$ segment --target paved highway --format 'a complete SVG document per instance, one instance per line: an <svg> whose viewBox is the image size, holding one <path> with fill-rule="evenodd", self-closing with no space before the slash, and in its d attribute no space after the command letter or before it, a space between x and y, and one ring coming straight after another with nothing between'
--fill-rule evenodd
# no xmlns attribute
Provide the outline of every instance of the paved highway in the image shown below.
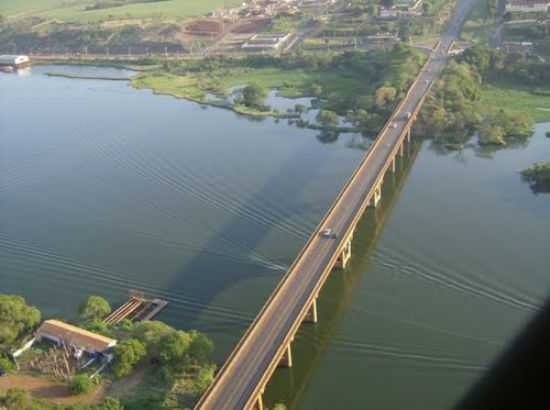
<svg viewBox="0 0 550 410"><path fill-rule="evenodd" d="M400 144L412 120L407 118L407 113L414 113L434 80L438 77L447 60L447 51L458 35L464 18L476 0L460 0L440 42L401 106L393 115L389 125L379 136L377 142L369 150L342 192L281 282L271 296L254 322L245 334L216 377L212 385L198 403L195 409L206 410L239 410L251 407L273 373L282 354L302 321L309 306L330 272L347 233L354 227L366 203L373 194L375 188ZM319 235L319 230L330 228L336 234L336 238L326 238Z"/></svg>

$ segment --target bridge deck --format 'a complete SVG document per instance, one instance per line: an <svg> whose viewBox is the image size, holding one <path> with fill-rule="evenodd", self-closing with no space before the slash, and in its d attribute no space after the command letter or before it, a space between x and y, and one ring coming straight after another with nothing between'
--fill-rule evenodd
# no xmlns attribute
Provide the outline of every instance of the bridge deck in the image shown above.
<svg viewBox="0 0 550 410"><path fill-rule="evenodd" d="M415 114L419 109L433 81L439 74L446 62L446 52L457 34L458 23L462 21L464 13L456 12L449 34L445 35L388 123L366 154L338 197L302 250L288 272L268 300L254 322L247 331L216 377L213 383L197 404L196 410L224 409L233 410L250 408L267 383L285 351L330 272L347 237L355 227L376 187L380 184L384 175L394 158L413 120L406 117L408 112ZM322 238L318 232L325 228L331 228L336 234L336 238ZM391 123L397 124L395 128L387 125ZM464 0L466 4L472 0Z"/></svg>

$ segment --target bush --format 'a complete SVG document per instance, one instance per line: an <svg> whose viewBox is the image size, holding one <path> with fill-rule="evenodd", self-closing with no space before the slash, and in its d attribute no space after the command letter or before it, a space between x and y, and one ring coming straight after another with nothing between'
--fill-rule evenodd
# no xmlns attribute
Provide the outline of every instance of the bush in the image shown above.
<svg viewBox="0 0 550 410"><path fill-rule="evenodd" d="M111 307L107 300L99 296L90 296L80 307L79 311L80 315L83 319L87 321L94 320L98 320L102 319L110 313L111 313Z"/></svg>
<svg viewBox="0 0 550 410"><path fill-rule="evenodd" d="M129 339L122 342L115 347L114 354L115 361L112 370L116 377L122 377L128 375L134 367L147 353L145 345L140 341L136 339Z"/></svg>
<svg viewBox="0 0 550 410"><path fill-rule="evenodd" d="M76 395L83 394L90 392L94 384L92 380L90 379L88 375L84 374L74 376L71 380L70 385L70 392Z"/></svg>
<svg viewBox="0 0 550 410"><path fill-rule="evenodd" d="M0 345L8 345L16 341L21 335L30 330L40 322L40 311L34 307L27 305L25 299L19 296L5 295L0 295Z"/></svg>
<svg viewBox="0 0 550 410"><path fill-rule="evenodd" d="M8 372L12 371L15 367L13 362L12 361L12 360L7 357L0 355L0 368L1 368Z"/></svg>

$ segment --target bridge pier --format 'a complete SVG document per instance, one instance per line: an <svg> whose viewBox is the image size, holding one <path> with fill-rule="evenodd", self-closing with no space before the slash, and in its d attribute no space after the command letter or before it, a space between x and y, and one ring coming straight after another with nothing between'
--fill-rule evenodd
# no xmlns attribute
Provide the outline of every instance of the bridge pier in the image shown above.
<svg viewBox="0 0 550 410"><path fill-rule="evenodd" d="M353 239L353 230L352 232L346 241L344 246L336 262L335 267L339 269L344 270L346 267L348 263L351 258L351 243Z"/></svg>
<svg viewBox="0 0 550 410"><path fill-rule="evenodd" d="M374 191L373 196L370 201L369 204L370 207L376 208L378 205L381 199L382 194L381 183L374 189Z"/></svg>
<svg viewBox="0 0 550 410"><path fill-rule="evenodd" d="M313 323L314 324L318 322L317 298L318 297L315 297L303 322Z"/></svg>
<svg viewBox="0 0 550 410"><path fill-rule="evenodd" d="M288 368L292 367L293 362L292 360L292 356L291 343L289 343L286 348L284 354L281 359L279 363L279 367L283 367Z"/></svg>
<svg viewBox="0 0 550 410"><path fill-rule="evenodd" d="M392 173L395 173L396 171L396 157L395 157L392 159L391 166Z"/></svg>
<svg viewBox="0 0 550 410"><path fill-rule="evenodd" d="M404 143L401 143L399 147L399 150L398 151L400 156L403 157L404 155Z"/></svg>

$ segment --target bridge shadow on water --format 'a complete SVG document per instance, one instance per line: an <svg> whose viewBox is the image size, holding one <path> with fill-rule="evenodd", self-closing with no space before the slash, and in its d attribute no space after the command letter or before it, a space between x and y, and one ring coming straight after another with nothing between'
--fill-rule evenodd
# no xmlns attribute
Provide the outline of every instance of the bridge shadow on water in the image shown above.
<svg viewBox="0 0 550 410"><path fill-rule="evenodd" d="M308 205L302 196L305 186L322 178L323 164L330 160L333 150L327 149L313 155L307 155L312 146L306 144L288 158L276 174L269 178L241 207L228 221L202 246L202 250L189 261L182 264L167 287L175 299L162 314L160 318L179 328L186 329L193 328L207 333L213 337L216 345L215 361L221 362L230 352L263 305L274 288L308 238L312 216L320 219L332 200L328 194L325 202ZM264 203L267 197L271 199L284 196L284 204L290 211L277 216L277 225L291 227L290 231L277 228L271 224L262 224L242 216L253 204ZM213 253L227 237L247 252L253 253L266 244L276 243L278 248L267 257L272 265L239 259L232 259ZM227 303L219 301L220 294L230 291Z"/></svg>
<svg viewBox="0 0 550 410"><path fill-rule="evenodd" d="M406 149L407 153L403 159L398 160L396 174L389 172L385 175L381 205L376 210L368 209L356 229L352 246L352 258L349 267L344 271L335 270L324 285L318 301L319 321L316 325L304 324L300 329L292 346L294 366L288 369L282 368L277 370L268 384L264 397L264 403L271 409L275 403L283 402L289 410L300 408L310 381L320 365L324 353L337 331L338 326L342 318L350 308L354 295L362 276L369 269L369 260L375 248L377 240L383 231L385 222L391 215L421 147L422 142L414 140Z"/></svg>

